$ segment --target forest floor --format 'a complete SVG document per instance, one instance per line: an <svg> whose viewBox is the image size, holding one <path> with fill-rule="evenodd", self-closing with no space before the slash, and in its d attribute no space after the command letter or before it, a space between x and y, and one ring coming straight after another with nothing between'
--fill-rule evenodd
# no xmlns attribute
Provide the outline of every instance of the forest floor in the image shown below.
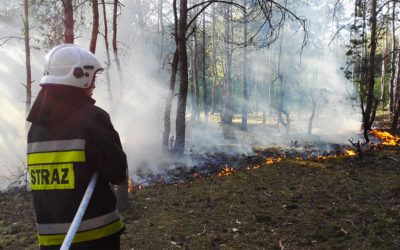
<svg viewBox="0 0 400 250"><path fill-rule="evenodd" d="M340 156L323 159L299 159L288 157L273 163L264 160L260 164L261 151L257 153L257 157L239 158L243 168L226 176L201 177L185 183L165 185L156 184L129 193L129 207L121 213L127 231L121 236L121 249L326 249L400 249L400 146L383 146L375 149L363 151L361 156ZM20 189L12 189L0 194L0 249L37 249L34 214L31 193Z"/></svg>

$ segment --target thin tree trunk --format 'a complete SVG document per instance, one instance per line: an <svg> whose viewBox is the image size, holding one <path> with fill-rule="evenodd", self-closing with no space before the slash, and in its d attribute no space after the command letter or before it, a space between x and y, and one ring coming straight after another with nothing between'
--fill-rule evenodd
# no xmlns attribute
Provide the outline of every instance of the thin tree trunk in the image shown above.
<svg viewBox="0 0 400 250"><path fill-rule="evenodd" d="M143 5L142 0L136 0L136 9L138 21L138 27L137 25L139 32L139 36L142 36L145 29L145 18L143 12Z"/></svg>
<svg viewBox="0 0 400 250"><path fill-rule="evenodd" d="M113 19L113 37L112 41L114 56L118 71L120 83L123 86L122 72L120 63L118 55L117 40L117 17L119 0L114 0ZM118 187L117 191L118 203L117 205L118 209L122 211L126 209L128 205L128 183L126 180L123 184ZM121 89L123 92L122 88L121 86Z"/></svg>
<svg viewBox="0 0 400 250"><path fill-rule="evenodd" d="M119 58L118 54L117 39L117 26L118 8L119 0L114 0L113 17L113 32L112 43L115 60L119 76L120 83L122 84L123 82L122 72Z"/></svg>
<svg viewBox="0 0 400 250"><path fill-rule="evenodd" d="M26 105L25 112L26 116L30 113L32 94L31 89L32 82L31 65L30 51L29 20L29 5L28 0L24 0L24 39L25 45L26 67Z"/></svg>
<svg viewBox="0 0 400 250"><path fill-rule="evenodd" d="M159 41L159 59L160 65L158 73L160 74L161 73L162 65L164 50L164 36L165 32L163 16L163 0L158 0L158 16L159 26L158 24L159 29L160 29L158 33L160 34Z"/></svg>
<svg viewBox="0 0 400 250"><path fill-rule="evenodd" d="M242 119L241 130L245 131L246 129L247 131L247 125L248 105L248 94L247 63L247 26L248 24L246 6L247 8L247 0L243 0L244 11L243 14L243 41L244 45L243 54L243 95L242 114Z"/></svg>
<svg viewBox="0 0 400 250"><path fill-rule="evenodd" d="M185 131L186 123L185 119L188 87L188 66L186 46L186 37L187 15L187 0L180 0L180 11L178 37L179 69L180 67L180 84L178 100L177 108L176 127L176 140L174 148L174 152L178 154L183 154L185 145Z"/></svg>
<svg viewBox="0 0 400 250"><path fill-rule="evenodd" d="M73 13L73 9L72 0L63 0L63 4L64 8L63 7L64 23L64 29L65 27L64 34L64 43L74 43L74 26Z"/></svg>
<svg viewBox="0 0 400 250"><path fill-rule="evenodd" d="M268 112L271 117L272 113L272 99L273 95L272 94L273 84L272 80L273 72L272 73L273 67L272 59L273 55L273 51L272 46L269 50L269 62L268 87ZM266 119L264 117L263 119L263 123L266 123Z"/></svg>
<svg viewBox="0 0 400 250"><path fill-rule="evenodd" d="M398 118L400 114L400 76L400 53L398 53L397 66L396 64L397 70L397 75L395 87L394 104L395 102L393 113L391 124L391 131L394 133L396 131L398 123ZM395 65L394 63L393 67ZM400 43L399 46L400 48Z"/></svg>
<svg viewBox="0 0 400 250"><path fill-rule="evenodd" d="M360 40L362 41L361 53L361 57L359 65L359 77L358 75L359 83L359 95L360 107L363 119L365 115L365 94L366 96L364 89L366 85L366 81L367 75L365 71L366 71L367 65L366 54L367 48L366 27L366 0L358 0L358 5L356 1L356 3L355 16L358 11L362 12L362 32ZM361 6L361 1L365 3ZM362 7L362 9L360 10L356 10L360 8ZM364 134L365 138L366 134ZM359 7L356 6L359 5Z"/></svg>
<svg viewBox="0 0 400 250"><path fill-rule="evenodd" d="M389 109L391 118L393 116L394 106L395 106L394 101L394 88L395 70L396 50L396 36L395 32L396 28L395 24L396 12L395 13L396 2L393 2L392 13L392 49L391 54L392 52L391 61L391 74L389 86Z"/></svg>
<svg viewBox="0 0 400 250"><path fill-rule="evenodd" d="M194 39L189 46L191 52L189 56L190 64L189 69L190 67L189 76L190 90L191 110L191 121L195 121L196 117L195 113L196 113L195 93L195 87L196 83L195 82L196 80L194 75L195 73L195 52Z"/></svg>
<svg viewBox="0 0 400 250"><path fill-rule="evenodd" d="M169 87L169 92L167 97L166 104L164 111L164 121L163 142L163 152L165 153L170 152L169 142L171 126L171 117L170 119L171 114L172 104L174 93L176 77L178 66L179 57L178 50L176 49L173 56L173 59L171 67L172 69Z"/></svg>
<svg viewBox="0 0 400 250"><path fill-rule="evenodd" d="M109 96L110 109L112 110L114 109L113 94L112 96L111 83L110 75L109 71L111 66L111 62L109 49L108 34L108 28L106 10L105 0L102 0L103 10L104 30L104 37L106 53L107 59L105 71L106 75L106 80L108 96Z"/></svg>
<svg viewBox="0 0 400 250"><path fill-rule="evenodd" d="M356 27L357 23L357 14L358 6L357 1L359 1L360 0L356 0L354 3L354 8L353 17L354 15L353 23L353 27L355 27ZM356 69L356 63L354 59L352 61L352 72L351 77L353 85L354 84L356 84L356 79L355 75ZM353 29L355 30L351 29L351 39L356 40L357 38L357 30L355 28Z"/></svg>
<svg viewBox="0 0 400 250"><path fill-rule="evenodd" d="M384 40L384 56L382 64L381 81L381 106L382 112L384 109L386 94L386 75L387 63L388 49L387 44L388 46L388 22L386 21L385 35Z"/></svg>
<svg viewBox="0 0 400 250"><path fill-rule="evenodd" d="M215 25L216 23L215 6L214 4L212 7L212 69L213 83L211 97L211 105L209 113L210 115L214 114L216 106L215 93L216 95L216 87L218 82L218 78L216 64L216 41L217 43L216 36L216 30Z"/></svg>
<svg viewBox="0 0 400 250"><path fill-rule="evenodd" d="M312 134L312 127L313 121L315 117L318 106L318 100L317 100L316 99L312 93L311 92L312 104L312 113L309 119L308 126L308 135L311 136ZM318 99L318 96L317 98Z"/></svg>
<svg viewBox="0 0 400 250"><path fill-rule="evenodd" d="M200 105L200 94L198 70L198 50L197 35L197 31L193 34L194 38L194 73L195 93L195 110L194 108L195 114L194 112L195 117L195 121L198 121L199 119ZM196 30L198 29L196 28L195 28Z"/></svg>
<svg viewBox="0 0 400 250"><path fill-rule="evenodd" d="M252 85L252 89L251 87L253 97L252 100L253 101L251 107L252 105L251 112L253 113L257 111L257 88L259 76L259 71L257 71L256 70L255 75ZM259 59L258 55L255 55L254 61L259 61Z"/></svg>
<svg viewBox="0 0 400 250"><path fill-rule="evenodd" d="M365 113L363 118L363 122L364 136L368 144L369 141L367 131L370 130L373 122L372 118L373 118L372 112L374 99L374 92L373 94L374 86L375 63L376 43L376 21L377 23L376 14L376 8L377 0L371 0L371 11L370 24L371 28L370 41L370 50L368 62L367 75L368 76L367 81L367 95Z"/></svg>
<svg viewBox="0 0 400 250"><path fill-rule="evenodd" d="M206 71L206 45L205 28L206 30L205 23L205 13L206 15L205 9L202 14L202 80L203 96L203 100L204 118L204 122L207 124L208 120L209 105L207 97L208 93L207 92Z"/></svg>
<svg viewBox="0 0 400 250"><path fill-rule="evenodd" d="M99 15L98 4L98 0L92 0L93 21L93 23L92 32L90 46L90 50L94 55L96 50L97 39L99 31Z"/></svg>
<svg viewBox="0 0 400 250"><path fill-rule="evenodd" d="M169 145L171 125L171 116L172 104L174 95L176 76L178 69L179 58L178 43L178 22L177 11L176 0L173 0L174 27L174 37L176 49L175 50L171 66L171 75L169 87L169 92L166 101L166 105L164 111L164 124L163 139L162 144L164 153L169 153L173 150L173 146L171 143L171 148Z"/></svg>
<svg viewBox="0 0 400 250"><path fill-rule="evenodd" d="M395 106L397 106L396 110L394 110L391 124L391 128L390 129L392 133L395 133L397 128L399 115L400 113L400 97L397 101L397 105Z"/></svg>
<svg viewBox="0 0 400 250"><path fill-rule="evenodd" d="M276 76L274 80L274 98L273 98L275 103L274 104L276 111L278 111L279 101L279 96L278 98L279 91L280 77L281 72L280 71L281 58L280 43L276 43L275 50L276 65L275 66ZM283 32L279 35L282 36L283 36Z"/></svg>
<svg viewBox="0 0 400 250"><path fill-rule="evenodd" d="M233 116L233 105L232 101L233 97L233 91L231 75L232 65L232 57L230 40L231 34L230 10L231 10L230 6L227 6L225 11L225 54L226 64L224 80L223 107L221 116L223 124L231 124Z"/></svg>
<svg viewBox="0 0 400 250"><path fill-rule="evenodd" d="M276 92L278 93L278 88L279 90L278 103L277 108L278 118L277 127L279 131L279 124L282 124L285 128L286 134L289 134L290 122L289 118L289 114L285 111L283 106L284 102L285 89L286 89L284 77L281 73L281 62L282 58L283 36L283 30L280 36L280 40L277 59L277 81L276 88L277 88ZM286 123L283 118L283 114L286 115Z"/></svg>

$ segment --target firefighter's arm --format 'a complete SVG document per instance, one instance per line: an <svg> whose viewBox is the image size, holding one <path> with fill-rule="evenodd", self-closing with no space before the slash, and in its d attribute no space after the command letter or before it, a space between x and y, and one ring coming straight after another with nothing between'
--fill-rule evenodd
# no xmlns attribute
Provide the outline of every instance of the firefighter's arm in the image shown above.
<svg viewBox="0 0 400 250"><path fill-rule="evenodd" d="M88 160L92 161L96 169L100 174L109 179L111 183L119 185L123 183L127 180L127 159L121 145L119 135L112 125L109 115L105 111L97 113L93 124L88 127L89 133L88 144L87 146L89 155Z"/></svg>

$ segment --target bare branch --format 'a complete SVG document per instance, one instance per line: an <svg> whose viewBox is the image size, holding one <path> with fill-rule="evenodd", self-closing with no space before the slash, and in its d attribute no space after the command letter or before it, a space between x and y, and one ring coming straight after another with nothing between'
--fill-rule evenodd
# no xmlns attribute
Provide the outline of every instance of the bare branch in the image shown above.
<svg viewBox="0 0 400 250"><path fill-rule="evenodd" d="M206 8L212 4L212 2L209 3L205 5L207 6L205 6L192 18L188 24L186 29L189 29L190 26L196 19ZM190 36L189 34L188 38Z"/></svg>
<svg viewBox="0 0 400 250"><path fill-rule="evenodd" d="M206 8L207 7L211 4L214 3L223 3L227 4L232 5L243 10L244 12L245 8L244 6L237 3L235 3L231 1L214 0L208 0L210 1L205 1L198 4L196 4L188 8L188 12L189 11L197 7L202 5L207 4Z"/></svg>
<svg viewBox="0 0 400 250"><path fill-rule="evenodd" d="M8 36L6 37L0 38L0 47L1 47L7 43L9 41L13 39L22 40L24 40L24 38L16 36Z"/></svg>

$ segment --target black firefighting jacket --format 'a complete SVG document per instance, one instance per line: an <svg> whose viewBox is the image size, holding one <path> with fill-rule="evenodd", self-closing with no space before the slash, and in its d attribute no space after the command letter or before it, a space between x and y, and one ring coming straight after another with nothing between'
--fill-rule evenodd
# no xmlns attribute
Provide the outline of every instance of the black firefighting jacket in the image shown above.
<svg viewBox="0 0 400 250"><path fill-rule="evenodd" d="M61 245L82 199L91 177L94 171L98 171L99 175L93 194L73 243L86 242L110 236L119 234L123 231L124 227L116 208L116 198L109 184L121 184L127 177L127 165L126 156L122 149L118 133L114 129L109 116L105 111L94 105L94 100L84 95L81 89L65 86L43 86L26 120L32 123L28 135L27 161L29 170L30 184L32 190L35 209L39 242L41 246Z"/></svg>

